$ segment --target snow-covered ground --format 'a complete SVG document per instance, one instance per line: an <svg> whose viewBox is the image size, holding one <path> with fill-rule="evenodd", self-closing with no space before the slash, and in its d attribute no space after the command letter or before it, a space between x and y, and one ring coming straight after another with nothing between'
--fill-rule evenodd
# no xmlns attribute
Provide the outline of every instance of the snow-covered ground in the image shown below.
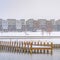
<svg viewBox="0 0 60 60"><path fill-rule="evenodd" d="M42 36L42 32L0 32L0 36ZM51 31L50 36L60 36L60 32L52 32ZM49 36L49 33L45 32L44 31L43 36Z"/></svg>
<svg viewBox="0 0 60 60"><path fill-rule="evenodd" d="M2 32L1 31L0 36L42 36L42 32ZM60 39L11 39L11 41L42 41L53 42L55 44L60 44ZM52 32L50 35L51 36L60 36L60 32ZM49 34L46 32L45 31L43 36L49 36ZM2 39L3 41L10 41L10 39ZM0 40L1 40L1 39L0 39Z"/></svg>

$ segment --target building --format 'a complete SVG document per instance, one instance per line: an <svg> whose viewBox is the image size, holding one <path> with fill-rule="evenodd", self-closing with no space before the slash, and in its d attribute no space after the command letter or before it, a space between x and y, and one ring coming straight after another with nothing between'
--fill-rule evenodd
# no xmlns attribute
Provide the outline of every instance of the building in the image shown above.
<svg viewBox="0 0 60 60"><path fill-rule="evenodd" d="M36 19L33 24L34 26L34 30L37 31L39 30L39 23Z"/></svg>
<svg viewBox="0 0 60 60"><path fill-rule="evenodd" d="M8 23L8 31L16 31L16 19L7 19Z"/></svg>
<svg viewBox="0 0 60 60"><path fill-rule="evenodd" d="M53 30L53 25L51 19L50 21L46 21L46 31L48 32L52 32Z"/></svg>
<svg viewBox="0 0 60 60"><path fill-rule="evenodd" d="M25 19L20 19L21 26L21 30L24 31L26 30L26 23Z"/></svg>
<svg viewBox="0 0 60 60"><path fill-rule="evenodd" d="M0 19L0 31L2 31L2 19Z"/></svg>
<svg viewBox="0 0 60 60"><path fill-rule="evenodd" d="M16 20L16 31L20 32L21 30L22 32L22 27L21 20Z"/></svg>
<svg viewBox="0 0 60 60"><path fill-rule="evenodd" d="M56 27L57 31L60 31L60 19L56 21Z"/></svg>
<svg viewBox="0 0 60 60"><path fill-rule="evenodd" d="M50 19L50 20L52 24L52 31L57 31L57 28L55 19Z"/></svg>
<svg viewBox="0 0 60 60"><path fill-rule="evenodd" d="M8 21L6 20L2 20L2 31L7 32L8 30Z"/></svg>
<svg viewBox="0 0 60 60"><path fill-rule="evenodd" d="M38 19L39 25L39 29L43 31L46 31L46 21L48 20L44 19Z"/></svg>
<svg viewBox="0 0 60 60"><path fill-rule="evenodd" d="M26 22L27 30L29 31L33 31L34 33L35 30L34 25L34 21L36 20L32 19L28 19Z"/></svg>

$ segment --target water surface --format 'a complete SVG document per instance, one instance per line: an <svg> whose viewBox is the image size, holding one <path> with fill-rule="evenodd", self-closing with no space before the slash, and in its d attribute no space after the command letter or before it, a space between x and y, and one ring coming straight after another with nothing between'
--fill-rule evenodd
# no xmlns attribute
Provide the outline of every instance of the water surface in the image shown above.
<svg viewBox="0 0 60 60"><path fill-rule="evenodd" d="M54 49L53 52L52 56L51 54L31 54L33 55L29 54L25 53L26 54L22 53L15 53L9 52L5 52L1 51L3 52L0 51L0 60L60 60L60 49Z"/></svg>

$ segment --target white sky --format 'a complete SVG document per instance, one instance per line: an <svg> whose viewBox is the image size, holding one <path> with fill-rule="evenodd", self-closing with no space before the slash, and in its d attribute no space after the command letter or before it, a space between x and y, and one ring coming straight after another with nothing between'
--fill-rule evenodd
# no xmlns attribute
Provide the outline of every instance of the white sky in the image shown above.
<svg viewBox="0 0 60 60"><path fill-rule="evenodd" d="M59 19L60 17L60 0L0 0L0 18L5 19L11 18L20 19L24 18L25 19L32 18L37 19L41 18L48 19Z"/></svg>

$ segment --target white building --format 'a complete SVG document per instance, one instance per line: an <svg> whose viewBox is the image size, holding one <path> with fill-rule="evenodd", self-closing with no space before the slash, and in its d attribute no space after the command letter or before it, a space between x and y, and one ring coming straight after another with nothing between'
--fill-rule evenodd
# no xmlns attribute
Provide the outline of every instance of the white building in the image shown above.
<svg viewBox="0 0 60 60"><path fill-rule="evenodd" d="M8 23L8 31L16 31L16 19L7 19Z"/></svg>
<svg viewBox="0 0 60 60"><path fill-rule="evenodd" d="M50 19L50 20L52 24L53 31L56 31L57 29L56 23L55 19Z"/></svg>
<svg viewBox="0 0 60 60"><path fill-rule="evenodd" d="M16 20L16 31L21 31L22 26L21 21L22 20Z"/></svg>
<svg viewBox="0 0 60 60"><path fill-rule="evenodd" d="M59 18L56 22L56 27L57 31L60 31L60 20Z"/></svg>
<svg viewBox="0 0 60 60"><path fill-rule="evenodd" d="M0 19L0 31L2 31L2 19Z"/></svg>
<svg viewBox="0 0 60 60"><path fill-rule="evenodd" d="M26 27L26 24L25 19L20 19L21 25L21 30L24 31L25 31Z"/></svg>
<svg viewBox="0 0 60 60"><path fill-rule="evenodd" d="M2 30L4 31L8 31L8 21L6 20L2 20Z"/></svg>

